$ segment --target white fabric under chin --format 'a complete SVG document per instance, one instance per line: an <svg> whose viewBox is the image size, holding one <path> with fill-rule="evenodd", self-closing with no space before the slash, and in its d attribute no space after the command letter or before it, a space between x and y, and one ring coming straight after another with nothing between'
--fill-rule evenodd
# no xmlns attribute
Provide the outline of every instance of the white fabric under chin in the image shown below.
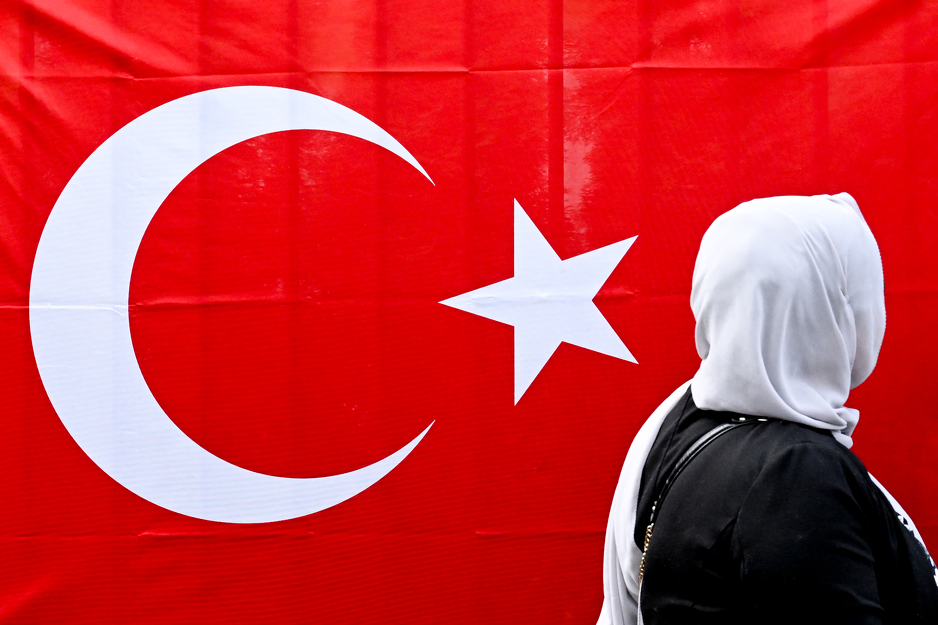
<svg viewBox="0 0 938 625"><path fill-rule="evenodd" d="M689 385L690 380L676 389L648 418L634 438L623 465L615 493L607 526L603 574L605 597L598 625L633 625L640 622L638 570L642 555L634 540L639 486L645 461L665 418L685 393Z"/></svg>

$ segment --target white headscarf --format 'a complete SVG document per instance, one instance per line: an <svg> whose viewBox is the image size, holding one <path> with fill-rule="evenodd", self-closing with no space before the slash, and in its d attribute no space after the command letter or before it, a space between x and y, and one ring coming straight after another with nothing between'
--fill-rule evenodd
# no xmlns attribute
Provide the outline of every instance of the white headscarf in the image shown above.
<svg viewBox="0 0 938 625"><path fill-rule="evenodd" d="M680 386L649 418L634 439L623 466L613 503L606 535L604 574L605 597L599 625L633 625L641 622L637 573L641 554L634 540L638 491L645 460L663 421L690 384L697 407L782 419L832 431L837 440L848 447L860 414L844 405L850 390L868 378L875 365L886 327L882 264L876 242L851 195L845 193L829 196L765 198L744 203L716 219L703 237L693 276L691 306L697 321L696 344L702 363L692 381ZM905 514L889 495L899 514Z"/></svg>
<svg viewBox="0 0 938 625"><path fill-rule="evenodd" d="M694 272L691 304L696 320L696 344L702 363L692 382L693 399L699 408L778 418L832 431L839 442L850 448L850 436L859 419L858 411L843 406L851 389L866 379L874 368L886 327L882 264L877 244L852 197L844 193L834 196L766 198L744 203L716 219L703 237Z"/></svg>

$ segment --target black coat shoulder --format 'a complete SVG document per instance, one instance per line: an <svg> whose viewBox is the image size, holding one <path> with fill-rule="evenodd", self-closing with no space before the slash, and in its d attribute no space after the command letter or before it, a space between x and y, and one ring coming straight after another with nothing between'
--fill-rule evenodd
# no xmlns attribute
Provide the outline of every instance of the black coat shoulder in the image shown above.
<svg viewBox="0 0 938 625"><path fill-rule="evenodd" d="M769 419L729 431L701 452L675 482L660 507L648 553L642 591L642 607L646 623L722 623L745 622L868 623L891 622L904 600L895 580L902 575L904 541L890 505L872 481L859 458L835 440L830 433L788 422ZM636 543L641 549L652 503L680 456L701 436L720 423L752 417L696 409L689 391L665 420L650 453L643 472L637 512Z"/></svg>

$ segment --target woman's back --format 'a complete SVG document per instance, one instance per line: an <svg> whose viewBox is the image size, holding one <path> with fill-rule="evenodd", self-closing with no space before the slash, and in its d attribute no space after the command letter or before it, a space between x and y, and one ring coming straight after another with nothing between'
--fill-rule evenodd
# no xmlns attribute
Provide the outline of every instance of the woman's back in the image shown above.
<svg viewBox="0 0 938 625"><path fill-rule="evenodd" d="M912 536L903 536L890 506L855 455L826 432L789 422L697 409L689 391L666 418L648 456L640 485L635 541L642 545L652 505L677 461L694 442L715 426L744 416L748 425L727 432L702 451L677 478L659 509L647 554L641 592L641 610L646 624L683 623L829 623L860 624L938 622L938 595L924 550L912 560L919 568L909 571L904 551L918 544ZM915 581L924 587L924 594L908 591ZM925 606L911 605L918 595L931 602ZM918 611L924 620L911 620Z"/></svg>

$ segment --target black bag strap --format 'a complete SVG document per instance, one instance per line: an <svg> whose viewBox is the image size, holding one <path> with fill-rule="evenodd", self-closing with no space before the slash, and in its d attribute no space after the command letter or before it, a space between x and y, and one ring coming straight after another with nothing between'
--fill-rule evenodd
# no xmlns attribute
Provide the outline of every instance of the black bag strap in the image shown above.
<svg viewBox="0 0 938 625"><path fill-rule="evenodd" d="M757 421L765 421L765 419L740 417L736 420L718 425L699 438L680 458L666 480L652 506L649 522L645 535L642 557L640 563L637 581L641 584L644 572L645 560L656 519L663 501L676 479L691 461L705 448L715 440L729 431Z"/></svg>

